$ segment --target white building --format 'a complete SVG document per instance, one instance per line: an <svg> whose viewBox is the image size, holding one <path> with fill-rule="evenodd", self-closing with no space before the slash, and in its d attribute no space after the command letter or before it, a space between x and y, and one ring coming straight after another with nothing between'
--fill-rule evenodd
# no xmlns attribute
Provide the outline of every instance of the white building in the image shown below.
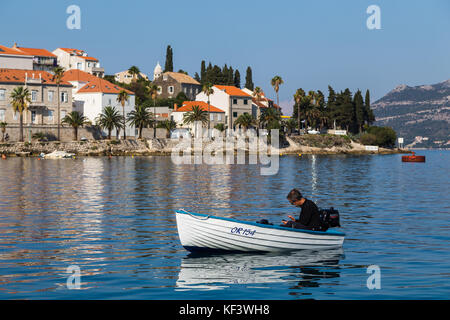
<svg viewBox="0 0 450 320"><path fill-rule="evenodd" d="M0 45L0 68L14 69L29 70L33 70L33 55L29 54L10 48Z"/></svg>
<svg viewBox="0 0 450 320"><path fill-rule="evenodd" d="M210 129L214 128L218 124L225 124L225 111L222 110L216 107L211 104L208 107L208 104L204 102L200 101L184 101L182 106L178 107L175 103L173 112L171 114L171 118L177 123L177 127L184 128L188 128L193 129L193 124L188 125L184 124L184 116L186 113L191 112L194 106L198 106L201 110L209 112Z"/></svg>
<svg viewBox="0 0 450 320"><path fill-rule="evenodd" d="M52 52L57 56L58 65L62 67L66 70L76 69L84 71L89 73L95 76L102 77L104 76L104 68L101 67L98 59L91 57L89 57L85 51L77 49L65 48L58 48Z"/></svg>
<svg viewBox="0 0 450 320"><path fill-rule="evenodd" d="M128 70L126 70L121 72L115 73L115 81L127 84L129 84L133 81L134 77L134 76L130 74ZM141 72L137 75L137 79L143 79L148 80L148 76L145 74Z"/></svg>
<svg viewBox="0 0 450 320"><path fill-rule="evenodd" d="M247 113L254 116L252 110L252 99L251 95L236 87L232 86L218 85L214 85L213 88L214 93L211 95L209 97L210 104L224 111L226 119L225 120L225 124L230 128L234 128L233 124L236 119L242 114ZM196 97L196 101L201 101L208 102L208 96L204 92L200 92Z"/></svg>
<svg viewBox="0 0 450 320"><path fill-rule="evenodd" d="M125 114L126 115L135 109L135 96L133 92L122 88L110 82L87 73L80 70L70 70L65 72L63 79L73 85L72 94L73 98L74 110L79 112L86 116L93 124L106 106L111 106L116 108L122 116L123 110L122 104L116 100L120 91L125 90L129 96L129 100L124 104ZM135 128L127 123L126 126L126 137L135 137ZM120 136L123 136L123 132L120 132Z"/></svg>

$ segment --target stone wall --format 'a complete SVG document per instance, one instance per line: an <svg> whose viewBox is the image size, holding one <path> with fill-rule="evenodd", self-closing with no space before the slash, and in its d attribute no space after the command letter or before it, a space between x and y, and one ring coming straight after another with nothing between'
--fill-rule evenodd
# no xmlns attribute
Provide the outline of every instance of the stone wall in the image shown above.
<svg viewBox="0 0 450 320"><path fill-rule="evenodd" d="M24 141L30 141L31 137L36 133L41 132L47 136L49 141L56 140L57 134L57 125L37 125L29 127L28 125L23 125L23 131ZM103 139L100 131L97 127L91 126L86 126L78 129L78 139L85 138L89 140L94 140ZM17 125L13 125L11 124L6 127L5 135L8 134L9 138L8 142L12 142L19 141L20 131L20 127ZM73 128L66 125L60 128L61 141L73 141L74 137ZM1 138L1 132L0 135Z"/></svg>

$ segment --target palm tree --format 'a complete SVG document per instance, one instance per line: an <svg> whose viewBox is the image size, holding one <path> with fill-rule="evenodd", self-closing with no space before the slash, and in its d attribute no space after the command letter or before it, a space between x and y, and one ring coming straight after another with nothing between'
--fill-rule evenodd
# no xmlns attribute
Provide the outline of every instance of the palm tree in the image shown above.
<svg viewBox="0 0 450 320"><path fill-rule="evenodd" d="M239 116L234 123L235 125L239 125L244 128L244 131L248 131L246 130L251 127L255 124L255 120L254 119L250 114L246 113L244 113Z"/></svg>
<svg viewBox="0 0 450 320"><path fill-rule="evenodd" d="M104 129L108 130L108 138L110 141L111 137L111 133L114 128L121 128L121 127L123 123L122 117L119 112L115 107L110 106L106 106L101 114L97 117L96 122L102 129Z"/></svg>
<svg viewBox="0 0 450 320"><path fill-rule="evenodd" d="M2 138L1 142L4 142L4 138L6 130L7 123L5 122L0 122L0 126L2 134Z"/></svg>
<svg viewBox="0 0 450 320"><path fill-rule="evenodd" d="M285 122L285 125L288 130L288 134L291 134L294 129L295 129L297 124L295 120L296 119L291 118Z"/></svg>
<svg viewBox="0 0 450 320"><path fill-rule="evenodd" d="M137 77L140 75L140 71L138 67L136 66L132 66L128 69L128 73L133 76L133 81L137 81Z"/></svg>
<svg viewBox="0 0 450 320"><path fill-rule="evenodd" d="M128 116L128 122L139 129L139 134L138 138L141 139L142 137L142 129L147 126L153 121L153 117L152 113L147 110L148 107L143 105L136 105L134 110L129 113Z"/></svg>
<svg viewBox="0 0 450 320"><path fill-rule="evenodd" d="M166 120L159 122L158 125L159 128L163 128L167 130L166 135L167 138L171 137L170 136L171 131L176 128L176 122L173 120Z"/></svg>
<svg viewBox="0 0 450 320"><path fill-rule="evenodd" d="M281 117L279 112L276 108L272 107L269 107L263 111L260 117L260 122L268 128L278 128L281 120Z"/></svg>
<svg viewBox="0 0 450 320"><path fill-rule="evenodd" d="M200 106L192 106L192 111L188 112L183 115L183 123L186 124L195 124L195 122L200 122L203 124L202 125L207 123L208 121L207 111L203 110Z"/></svg>
<svg viewBox="0 0 450 320"><path fill-rule="evenodd" d="M155 120L153 124L154 134L154 138L156 138L156 100L158 92L158 86L154 84L151 84L147 89L153 101L154 106L154 110L153 114L155 115Z"/></svg>
<svg viewBox="0 0 450 320"><path fill-rule="evenodd" d="M80 113L76 111L72 111L72 112L68 114L63 118L61 122L64 124L67 124L73 127L74 139L76 142L78 139L78 129L79 127L83 127L83 125L87 123L88 119Z"/></svg>
<svg viewBox="0 0 450 320"><path fill-rule="evenodd" d="M116 100L121 103L123 110L123 138L125 141L126 137L126 127L125 118L126 120L125 111L125 101L126 103L129 99L129 96L127 92L127 91L122 89L119 93Z"/></svg>
<svg viewBox="0 0 450 320"><path fill-rule="evenodd" d="M60 140L60 128L61 124L60 105L61 100L60 93L60 84L64 75L64 68L58 66L53 69L53 76L52 80L56 83L57 87L57 139Z"/></svg>
<svg viewBox="0 0 450 320"><path fill-rule="evenodd" d="M210 95L214 93L213 85L210 83L208 82L203 85L202 91L206 96L207 94L208 112L208 131L209 133L210 125Z"/></svg>
<svg viewBox="0 0 450 320"><path fill-rule="evenodd" d="M252 95L257 103L259 103L262 99L263 93L262 89L259 86L254 88ZM261 113L260 107L258 106L257 118L259 118ZM258 123L258 127L259 129L259 125Z"/></svg>
<svg viewBox="0 0 450 320"><path fill-rule="evenodd" d="M301 88L299 88L294 95L294 99L298 109L297 108L298 127L300 133L301 123L301 104L302 100L305 95L305 93L303 89Z"/></svg>
<svg viewBox="0 0 450 320"><path fill-rule="evenodd" d="M276 93L277 97L277 105L279 105L279 98L278 93L280 85L282 85L284 82L280 76L275 76L271 81L271 85L272 85Z"/></svg>
<svg viewBox="0 0 450 320"><path fill-rule="evenodd" d="M12 106L14 112L19 112L19 120L20 130L19 141L23 142L24 141L23 132L23 112L27 110L28 106L28 105L31 101L30 93L28 89L23 87L16 87L13 91L10 96L12 100L11 102Z"/></svg>

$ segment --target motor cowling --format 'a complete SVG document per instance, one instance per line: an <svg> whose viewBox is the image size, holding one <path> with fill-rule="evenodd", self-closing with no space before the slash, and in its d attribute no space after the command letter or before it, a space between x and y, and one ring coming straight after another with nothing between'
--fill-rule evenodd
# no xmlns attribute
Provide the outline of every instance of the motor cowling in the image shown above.
<svg viewBox="0 0 450 320"><path fill-rule="evenodd" d="M340 216L338 210L336 210L332 207L329 209L324 209L320 208L319 211L322 228L323 231L325 231L329 228L337 227L341 227L340 222Z"/></svg>

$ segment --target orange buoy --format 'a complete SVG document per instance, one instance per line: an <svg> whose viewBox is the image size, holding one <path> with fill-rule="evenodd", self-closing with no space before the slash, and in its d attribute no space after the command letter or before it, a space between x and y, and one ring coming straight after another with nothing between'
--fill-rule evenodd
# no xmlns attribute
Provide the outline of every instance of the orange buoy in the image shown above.
<svg viewBox="0 0 450 320"><path fill-rule="evenodd" d="M412 155L404 156L402 156L402 162L425 162L425 156L417 155L415 155L415 152L412 152Z"/></svg>
<svg viewBox="0 0 450 320"><path fill-rule="evenodd" d="M7 158L5 154L2 154L1 158L2 156L2 159L6 159Z"/></svg>

